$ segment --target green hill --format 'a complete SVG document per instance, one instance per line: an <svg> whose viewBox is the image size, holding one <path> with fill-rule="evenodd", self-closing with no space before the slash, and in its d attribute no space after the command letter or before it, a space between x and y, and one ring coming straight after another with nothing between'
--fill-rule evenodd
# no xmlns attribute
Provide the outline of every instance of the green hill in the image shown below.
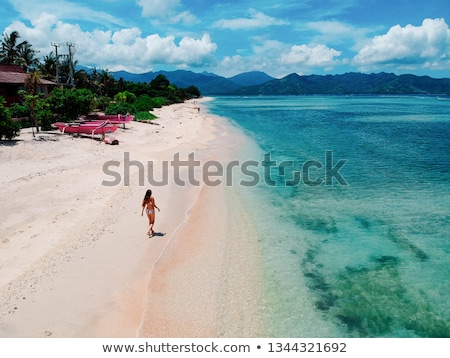
<svg viewBox="0 0 450 358"><path fill-rule="evenodd" d="M398 76L392 73L382 73L375 74L349 73L339 75L328 75L322 76L316 75L300 76L296 74L291 74L283 78L269 81L259 85L245 86L229 94L236 95L298 95L321 94L433 94L450 94L450 79L436 79L426 76L404 75Z"/></svg>

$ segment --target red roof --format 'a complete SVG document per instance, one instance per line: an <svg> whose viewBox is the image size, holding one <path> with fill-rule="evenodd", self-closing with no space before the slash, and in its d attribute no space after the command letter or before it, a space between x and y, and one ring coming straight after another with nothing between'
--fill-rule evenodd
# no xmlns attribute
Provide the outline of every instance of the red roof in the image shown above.
<svg viewBox="0 0 450 358"><path fill-rule="evenodd" d="M10 72L21 73L25 73L25 72L20 66L12 64L0 64L0 72Z"/></svg>
<svg viewBox="0 0 450 358"><path fill-rule="evenodd" d="M17 84L24 84L27 75L23 69L19 66L15 65L0 64L0 83ZM40 83L46 85L56 85L56 83L41 78Z"/></svg>

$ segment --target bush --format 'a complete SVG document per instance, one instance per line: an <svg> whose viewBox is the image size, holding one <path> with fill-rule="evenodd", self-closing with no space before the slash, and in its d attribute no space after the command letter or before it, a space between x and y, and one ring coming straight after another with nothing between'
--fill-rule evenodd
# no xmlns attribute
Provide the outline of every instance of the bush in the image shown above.
<svg viewBox="0 0 450 358"><path fill-rule="evenodd" d="M125 92L121 92L117 93L114 97L114 101L121 103L125 103L132 104L136 101L137 98L135 94L128 91L123 91Z"/></svg>
<svg viewBox="0 0 450 358"><path fill-rule="evenodd" d="M147 111L140 111L135 114L135 120L142 121L149 121L154 119L157 118L156 116L152 114Z"/></svg>
<svg viewBox="0 0 450 358"><path fill-rule="evenodd" d="M165 97L153 97L153 98L147 95L141 95L137 100L134 105L135 105L136 111L147 111L152 110L155 108L160 108L167 105L171 104L171 102Z"/></svg>
<svg viewBox="0 0 450 358"><path fill-rule="evenodd" d="M94 96L91 91L84 89L77 89L73 88L69 89L62 88L56 88L51 92L51 96L47 100L52 111L58 115L61 119L69 121L76 119L78 115L82 114L86 115L91 112L94 106Z"/></svg>
<svg viewBox="0 0 450 358"><path fill-rule="evenodd" d="M119 114L123 114L123 115L127 113L133 114L137 111L133 105L126 103L115 103L110 105L106 108L105 113L106 115Z"/></svg>
<svg viewBox="0 0 450 358"><path fill-rule="evenodd" d="M14 118L26 117L30 116L30 109L27 105L23 105L19 103L15 103L10 107L9 111L10 110L11 117Z"/></svg>
<svg viewBox="0 0 450 358"><path fill-rule="evenodd" d="M185 93L186 94L188 98L199 98L201 97L201 93L197 87L192 85L184 89Z"/></svg>
<svg viewBox="0 0 450 358"><path fill-rule="evenodd" d="M47 131L52 130L53 117L53 113L48 109L42 109L37 111L36 116L40 124L43 131Z"/></svg>
<svg viewBox="0 0 450 358"><path fill-rule="evenodd" d="M144 111L148 111L153 109L154 107L154 102L152 98L150 96L146 95L141 95L134 104L135 107L137 112Z"/></svg>
<svg viewBox="0 0 450 358"><path fill-rule="evenodd" d="M10 113L8 109L4 105L4 101L3 97L0 97L0 139L4 138L10 140L19 135L21 127L19 123L12 121Z"/></svg>
<svg viewBox="0 0 450 358"><path fill-rule="evenodd" d="M20 131L21 127L19 123L11 120L7 121L0 121L0 139L4 138L10 140L20 135Z"/></svg>
<svg viewBox="0 0 450 358"><path fill-rule="evenodd" d="M103 111L108 107L112 99L106 96L102 96L98 98L95 98L94 101L94 108L99 108Z"/></svg>
<svg viewBox="0 0 450 358"><path fill-rule="evenodd" d="M170 104L167 98L163 97L154 97L153 99L152 97L153 104L153 108L160 108L166 105L168 105Z"/></svg>

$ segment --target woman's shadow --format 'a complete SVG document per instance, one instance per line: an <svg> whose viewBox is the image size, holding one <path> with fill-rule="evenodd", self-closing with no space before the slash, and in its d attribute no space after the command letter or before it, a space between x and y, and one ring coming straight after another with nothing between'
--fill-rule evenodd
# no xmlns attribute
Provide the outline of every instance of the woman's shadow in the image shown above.
<svg viewBox="0 0 450 358"><path fill-rule="evenodd" d="M162 237L166 235L166 233L158 232L153 232L153 234L148 237L151 238L156 236L157 237Z"/></svg>

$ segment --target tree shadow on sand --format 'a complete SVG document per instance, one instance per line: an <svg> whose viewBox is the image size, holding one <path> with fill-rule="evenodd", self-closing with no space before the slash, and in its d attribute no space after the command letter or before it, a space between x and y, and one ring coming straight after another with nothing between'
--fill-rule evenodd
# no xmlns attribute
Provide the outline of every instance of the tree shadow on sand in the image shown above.
<svg viewBox="0 0 450 358"><path fill-rule="evenodd" d="M0 140L0 146L7 146L11 147L16 145L21 142L23 142L23 140L19 139L14 139L10 140Z"/></svg>

